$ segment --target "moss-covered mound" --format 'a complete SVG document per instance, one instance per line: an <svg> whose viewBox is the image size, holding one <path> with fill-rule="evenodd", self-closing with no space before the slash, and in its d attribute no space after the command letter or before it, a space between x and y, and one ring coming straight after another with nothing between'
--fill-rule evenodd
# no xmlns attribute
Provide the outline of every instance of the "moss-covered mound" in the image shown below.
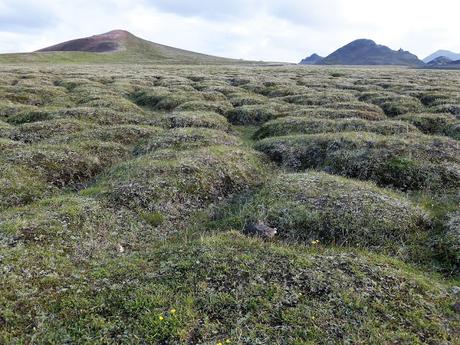
<svg viewBox="0 0 460 345"><path fill-rule="evenodd" d="M187 216L226 196L238 192L242 192L263 182L266 177L266 168L257 154L242 148L223 146L212 146L191 150L180 151L174 150L161 150L118 165L99 180L92 190L86 192L104 197L116 205L123 205L140 212L148 217L152 217L154 223L162 224L164 220L165 233L169 229L176 230L175 225L187 223Z"/></svg>
<svg viewBox="0 0 460 345"><path fill-rule="evenodd" d="M270 102L263 104L245 105L237 107L227 113L226 115L229 121L234 124L238 125L242 125L261 124L268 121L279 117L286 116L290 113L289 112L294 110L294 107L288 104L284 104L280 102Z"/></svg>
<svg viewBox="0 0 460 345"><path fill-rule="evenodd" d="M392 93L368 92L361 95L359 99L362 101L366 101L379 106L382 108L386 115L391 116L395 116L404 114L409 113L415 113L423 110L423 105L420 100L414 97Z"/></svg>
<svg viewBox="0 0 460 345"><path fill-rule="evenodd" d="M173 110L180 105L187 102L194 101L199 101L204 99L198 92L189 92L178 90L172 91L166 88L157 88L137 91L132 96L135 103L141 106L146 106L152 108L152 109L169 111Z"/></svg>
<svg viewBox="0 0 460 345"><path fill-rule="evenodd" d="M106 108L76 107L78 108L61 109L55 112L53 115L59 118L73 118L88 122L93 122L97 124L104 125L129 124L152 124L155 122L142 111L138 112L122 112Z"/></svg>
<svg viewBox="0 0 460 345"><path fill-rule="evenodd" d="M437 253L440 257L440 259L450 264L452 268L450 268L453 273L458 275L460 271L460 211L457 206L457 211L446 215L445 220L445 226L442 233L439 238Z"/></svg>
<svg viewBox="0 0 460 345"><path fill-rule="evenodd" d="M54 120L44 121L40 122L26 123L16 127L10 135L11 139L28 143L33 143L59 135L70 135L74 133L79 132L91 126L79 120L69 119L56 119Z"/></svg>
<svg viewBox="0 0 460 345"><path fill-rule="evenodd" d="M180 105L175 109L178 111L201 111L214 112L223 115L234 107L227 101L190 101Z"/></svg>
<svg viewBox="0 0 460 345"><path fill-rule="evenodd" d="M241 140L234 136L219 130L204 128L177 128L166 131L143 142L135 148L135 154L144 154L167 148L170 149L180 150L196 148L204 146L222 145L226 145L230 146L235 145L241 145Z"/></svg>
<svg viewBox="0 0 460 345"><path fill-rule="evenodd" d="M0 121L0 138L10 137L11 130L13 127L7 123Z"/></svg>
<svg viewBox="0 0 460 345"><path fill-rule="evenodd" d="M191 127L197 127L210 128L217 129L225 131L229 129L229 124L226 118L223 116L214 112L196 111L179 111L175 112L162 115L158 115L155 120L157 124L168 128Z"/></svg>
<svg viewBox="0 0 460 345"><path fill-rule="evenodd" d="M460 139L460 121L456 119L455 115L447 114L422 113L420 114L406 114L397 118L410 123L420 129L423 133L427 134L436 135L447 135L452 137L456 139Z"/></svg>
<svg viewBox="0 0 460 345"><path fill-rule="evenodd" d="M456 344L459 340L460 319L451 308L455 298L450 289L435 277L422 274L397 262L377 256L349 253L328 249L305 249L265 243L232 233L187 242L158 244L142 255L122 254L99 265L83 266L73 276L66 273L77 265L65 260L54 260L56 253L48 253L49 260L38 259L44 249L39 247L23 256L10 252L2 259L16 268L4 274L1 298L3 325L0 332L2 342L28 342L32 339L38 343L90 342L97 344L125 342L129 343L174 344L178 343L205 344L229 343L246 344L356 343L403 344ZM53 271L39 274L41 266ZM30 324L36 325L26 332Z"/></svg>
<svg viewBox="0 0 460 345"><path fill-rule="evenodd" d="M380 120L384 120L387 118L383 112L378 112L365 110L355 109L342 108L316 107L311 108L303 108L295 110L289 114L293 116L314 118L337 119L357 118L367 120L373 121Z"/></svg>
<svg viewBox="0 0 460 345"><path fill-rule="evenodd" d="M110 142L87 141L75 143L71 145L60 145L44 144L28 146L23 146L13 150L4 150L4 152L0 152L0 162L14 165L16 167L20 167L30 171L34 171L34 174L41 176L52 185L62 187L71 185L77 186L95 176L104 169L128 156L128 150L122 145Z"/></svg>
<svg viewBox="0 0 460 345"><path fill-rule="evenodd" d="M117 245L121 245L132 251L140 240L135 236L151 237L151 230L146 222L125 209L112 209L107 205L93 199L85 197L68 195L63 195L56 197L42 200L22 208L13 208L0 214L0 244L11 247L26 246L34 247L39 246L56 248L74 261L82 262L92 260L98 255L110 256L117 252Z"/></svg>
<svg viewBox="0 0 460 345"><path fill-rule="evenodd" d="M310 172L295 174L282 174L266 185L245 205L241 221L250 224L261 222L278 230L277 236L288 241L309 244L317 239L322 243L367 248L384 251L407 257L412 246L419 246L426 242L429 224L428 216L403 197L388 191L381 189L370 183L362 182L318 172Z"/></svg>
<svg viewBox="0 0 460 345"><path fill-rule="evenodd" d="M383 186L392 186L402 189L430 189L440 191L447 189L454 189L460 187L460 148L457 141L448 138L419 135L407 135L403 138L399 136L383 136L370 133L358 132L350 133L331 133L308 135L297 135L264 139L256 144L256 148L265 153L273 160L285 166L298 170L311 169L311 168L325 170L332 173L361 179L372 180Z"/></svg>
<svg viewBox="0 0 460 345"><path fill-rule="evenodd" d="M24 205L41 198L53 192L55 188L46 183L45 178L38 172L34 169L30 167L19 166L15 164L0 161L0 210L20 205Z"/></svg>
<svg viewBox="0 0 460 345"><path fill-rule="evenodd" d="M152 126L127 125L100 126L91 128L74 134L57 136L46 142L55 144L62 143L75 143L92 141L111 142L129 146L134 145L143 140L160 135L164 130L163 128Z"/></svg>
<svg viewBox="0 0 460 345"><path fill-rule="evenodd" d="M332 132L358 132L360 131L378 133L383 135L404 134L410 132L419 132L415 126L399 121L370 121L354 118L337 120L297 117L286 117L270 121L262 125L260 129L255 134L255 139L262 139L267 137L280 136L284 136L294 134L312 134Z"/></svg>

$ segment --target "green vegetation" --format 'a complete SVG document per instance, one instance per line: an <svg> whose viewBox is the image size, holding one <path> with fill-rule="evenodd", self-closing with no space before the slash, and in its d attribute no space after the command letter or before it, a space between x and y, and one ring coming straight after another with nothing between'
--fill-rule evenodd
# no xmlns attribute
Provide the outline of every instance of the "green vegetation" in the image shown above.
<svg viewBox="0 0 460 345"><path fill-rule="evenodd" d="M297 170L312 169L318 169L345 176L374 181L383 186L395 187L403 190L430 189L436 191L460 188L460 148L457 141L441 137L419 135L391 136L385 136L363 132L330 133L307 135L297 135L268 138L257 143L257 149L265 153L276 162L284 166Z"/></svg>
<svg viewBox="0 0 460 345"><path fill-rule="evenodd" d="M396 254L402 257L409 255L412 246L422 246L427 244L429 240L428 232L429 226L428 216L401 196L376 187L369 183L365 183L317 172L309 172L302 174L282 174L266 185L244 207L240 218L243 224L261 222L278 229L280 238L293 242L311 244L318 240L320 244L360 247Z"/></svg>
<svg viewBox="0 0 460 345"><path fill-rule="evenodd" d="M273 120L264 124L255 134L255 139L262 139L268 137L279 136L283 136L295 134L312 134L334 132L371 132L384 135L404 134L411 132L418 132L417 128L410 124L404 123L400 121L369 121L355 118L334 120L328 119L307 118L303 117L284 117L284 118Z"/></svg>
<svg viewBox="0 0 460 345"><path fill-rule="evenodd" d="M30 61L19 65L0 65L0 106L0 344L290 344L460 344L460 315L452 306L459 301L460 269L459 203L460 169L458 75L454 72L399 69L239 65L166 48L131 39L132 49L111 53L46 53L0 56L0 62ZM278 229L273 239L252 238L247 229L257 224ZM189 58L205 65L179 64Z"/></svg>

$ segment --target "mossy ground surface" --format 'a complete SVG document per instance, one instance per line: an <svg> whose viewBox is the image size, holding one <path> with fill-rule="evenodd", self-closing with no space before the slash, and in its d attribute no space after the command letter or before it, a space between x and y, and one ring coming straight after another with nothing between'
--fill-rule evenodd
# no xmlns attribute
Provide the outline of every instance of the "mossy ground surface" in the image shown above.
<svg viewBox="0 0 460 345"><path fill-rule="evenodd" d="M454 287L460 285L460 235L459 224L460 148L459 144L460 86L457 72L394 69L327 68L188 65L25 65L0 66L0 344L15 344L460 344L460 316L452 307L460 298ZM258 223L278 229L270 241L245 235L245 226ZM66 54L60 54L59 62L65 62Z"/></svg>

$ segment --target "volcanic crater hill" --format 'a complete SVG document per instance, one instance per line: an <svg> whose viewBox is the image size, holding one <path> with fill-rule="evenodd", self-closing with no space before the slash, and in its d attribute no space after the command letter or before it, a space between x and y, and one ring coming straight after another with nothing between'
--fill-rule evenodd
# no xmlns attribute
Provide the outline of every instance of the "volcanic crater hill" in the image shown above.
<svg viewBox="0 0 460 345"><path fill-rule="evenodd" d="M241 60L218 57L208 55L185 50L164 45L145 40L134 35L127 31L121 30L114 30L109 32L88 37L71 40L41 49L35 52L29 53L0 54L0 63L154 63L183 64L226 64L241 63Z"/></svg>
<svg viewBox="0 0 460 345"><path fill-rule="evenodd" d="M419 60L416 55L401 49L397 51L393 50L386 46L376 44L374 41L367 39L358 39L340 48L317 63L321 65L396 65L418 67L424 65L423 61Z"/></svg>
<svg viewBox="0 0 460 345"><path fill-rule="evenodd" d="M97 52L109 52L123 49L124 42L130 38L134 38L136 37L124 30L114 30L100 35L96 35L89 37L72 40L61 43L38 50L38 52L63 51Z"/></svg>

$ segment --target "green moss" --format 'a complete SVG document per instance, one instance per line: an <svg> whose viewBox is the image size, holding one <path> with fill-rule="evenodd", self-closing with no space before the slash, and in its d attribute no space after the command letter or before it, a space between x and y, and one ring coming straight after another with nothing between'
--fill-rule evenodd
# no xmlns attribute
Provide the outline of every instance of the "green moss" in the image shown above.
<svg viewBox="0 0 460 345"><path fill-rule="evenodd" d="M127 125L100 126L87 129L77 133L57 136L50 140L48 140L48 143L58 144L63 143L76 143L84 141L97 141L118 143L124 145L134 145L145 139L158 136L163 132L163 129L155 126L142 126L125 124Z"/></svg>
<svg viewBox="0 0 460 345"><path fill-rule="evenodd" d="M456 120L455 116L448 114L441 114L424 113L420 114L406 114L397 118L412 124L418 128L425 134L442 135L448 135L457 138L460 136L460 131L457 129L460 125L460 121Z"/></svg>
<svg viewBox="0 0 460 345"><path fill-rule="evenodd" d="M113 254L117 252L117 245L127 246L132 250L150 236L142 232L149 227L134 214L121 208L113 209L103 203L87 197L67 195L63 195L52 198L45 199L21 208L12 208L0 214L0 243L15 248L22 246L33 248L40 246L47 248L55 248L61 255L65 255L76 263L90 262L96 256L105 256L108 252ZM143 235L143 239L136 237Z"/></svg>
<svg viewBox="0 0 460 345"><path fill-rule="evenodd" d="M360 100L369 102L377 105L382 108L386 115L391 116L397 116L402 114L419 112L423 109L423 105L417 98L409 96L404 95L390 94L383 95L378 93L365 93L360 96Z"/></svg>
<svg viewBox="0 0 460 345"><path fill-rule="evenodd" d="M318 240L324 245L332 244L336 245L367 248L378 251L382 251L414 260L425 259L411 256L418 255L417 251L423 251L425 245L428 253L429 217L402 196L379 188L372 184L355 181L344 178L316 172L309 172L302 174L282 174L266 185L242 208L241 220L243 224L261 222L278 229L277 236L291 242L299 242L310 245L311 241Z"/></svg>
<svg viewBox="0 0 460 345"><path fill-rule="evenodd" d="M230 146L241 145L241 142L234 136L219 130L204 128L195 128L177 128L164 132L141 143L134 150L135 154L144 154L167 148L171 149L180 150L195 148L204 146L219 145L225 145Z"/></svg>
<svg viewBox="0 0 460 345"><path fill-rule="evenodd" d="M70 135L74 133L79 132L90 126L80 121L69 119L54 119L56 120L43 121L30 123L26 123L16 127L11 133L10 136L12 139L28 143L32 143L42 141L42 140L51 138L58 135Z"/></svg>
<svg viewBox="0 0 460 345"><path fill-rule="evenodd" d="M339 343L346 339L354 343L457 343L459 338L459 318L449 309L455 297L447 292L448 287L436 277L424 275L396 261L377 256L326 249L300 249L248 239L235 232L188 242L186 246L181 243L166 243L154 246L141 257L137 255L118 256L87 268L75 276L65 274L72 266L63 260L54 263L54 272L60 275L58 279L43 275L32 278L25 271L5 275L2 297L5 324L0 333L1 340L28 342L31 338L40 343L81 342L87 340L97 344L118 342L175 343L225 343L227 338L233 343ZM25 295L14 289L19 280L32 290ZM22 258L15 258L16 267L24 267L28 263ZM36 263L28 266L27 272L38 272L39 268ZM35 329L24 331L31 324L36 324ZM244 323L234 323L239 318L244 318ZM7 260L12 260L14 255L8 255ZM32 307L33 313L24 312ZM41 317L52 314L56 317Z"/></svg>
<svg viewBox="0 0 460 345"><path fill-rule="evenodd" d="M53 192L54 188L49 186L41 175L41 174L29 167L24 167L3 161L0 164L0 210L20 205L24 205L41 198Z"/></svg>
<svg viewBox="0 0 460 345"><path fill-rule="evenodd" d="M129 113L121 112L106 108L77 107L79 108L60 109L62 110L57 111L55 116L59 118L71 118L78 119L83 121L92 122L102 125L129 124L151 124L155 122L151 119L149 119L147 115L142 112L136 113Z"/></svg>
<svg viewBox="0 0 460 345"><path fill-rule="evenodd" d="M178 111L187 111L212 112L217 113L223 115L234 107L227 101L189 101L191 102L186 102L180 105L175 109Z"/></svg>
<svg viewBox="0 0 460 345"><path fill-rule="evenodd" d="M160 125L162 125L168 128L193 127L199 127L217 129L225 131L229 129L229 124L226 118L219 114L213 112L195 111L178 111L172 113L163 115L156 118L156 122Z"/></svg>
<svg viewBox="0 0 460 345"><path fill-rule="evenodd" d="M237 107L230 111L226 115L230 122L236 125L243 125L260 124L270 120L278 117L287 116L288 112L294 108L286 104L280 103L270 102L265 104L245 105Z"/></svg>
<svg viewBox="0 0 460 345"><path fill-rule="evenodd" d="M419 132L415 126L399 121L369 121L355 118L334 120L328 119L321 119L298 117L285 117L279 119L273 120L266 123L255 133L255 138L258 139L275 136L281 136L295 134L312 134L332 132L357 132L361 131L372 132L384 135L404 134L410 132Z"/></svg>
<svg viewBox="0 0 460 345"><path fill-rule="evenodd" d="M0 154L1 159L21 168L35 171L39 176L43 176L51 185L62 187L70 185L77 185L85 182L99 173L104 169L121 159L128 154L127 149L119 144L94 141L76 143L72 145L60 145L58 146L49 144L45 145L23 146L15 150L6 150Z"/></svg>
<svg viewBox="0 0 460 345"><path fill-rule="evenodd" d="M142 218L149 224L154 227L160 226L164 221L164 216L159 212L142 212L141 215Z"/></svg>
<svg viewBox="0 0 460 345"><path fill-rule="evenodd" d="M123 205L135 210L141 209L147 212L160 212L165 218L164 232L177 231L186 224L189 216L222 198L258 185L266 178L267 172L258 155L242 148L219 146L212 146L193 150L178 151L166 150L155 151L153 154L141 156L134 160L128 161L117 166L100 179L96 185L96 194L105 199L109 200L116 205Z"/></svg>
<svg viewBox="0 0 460 345"><path fill-rule="evenodd" d="M255 145L258 149L267 154L275 161L285 166L298 170L315 168L322 169L336 174L363 179L373 180L383 186L391 186L403 189L429 189L440 192L444 190L458 188L460 181L459 159L460 155L458 144L455 140L439 137L434 137L419 135L406 135L405 139L397 136L382 136L369 133L331 133L311 135L297 135L264 139Z"/></svg>

